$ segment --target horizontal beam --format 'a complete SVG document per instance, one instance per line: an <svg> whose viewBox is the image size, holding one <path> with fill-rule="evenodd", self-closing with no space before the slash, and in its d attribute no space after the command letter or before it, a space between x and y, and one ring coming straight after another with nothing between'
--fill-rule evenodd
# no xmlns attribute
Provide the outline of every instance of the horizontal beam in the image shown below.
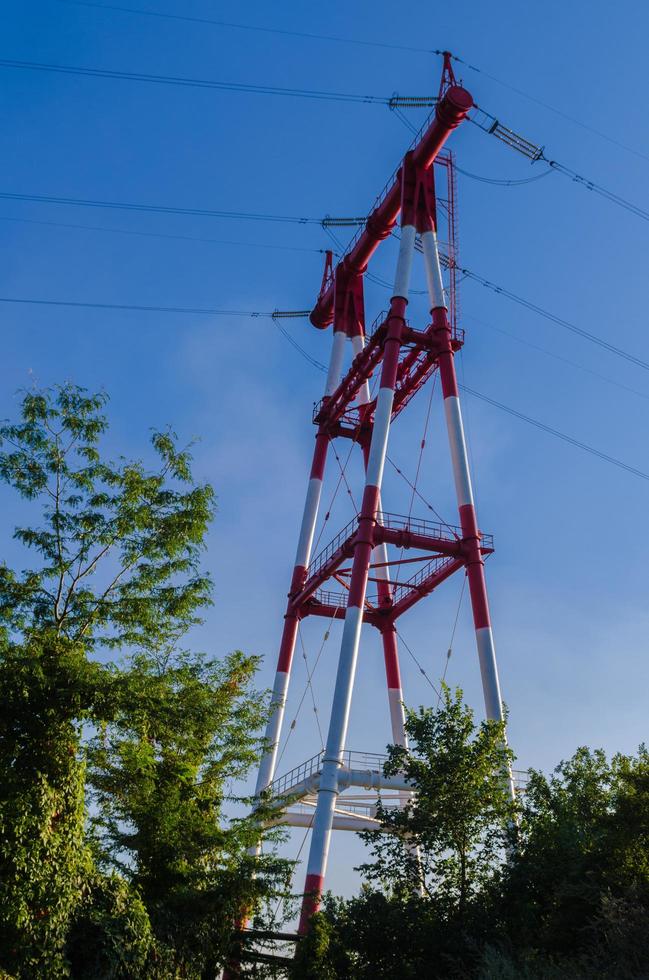
<svg viewBox="0 0 649 980"><path fill-rule="evenodd" d="M404 775L385 776L380 770L372 769L352 769L345 767L339 767L337 775L337 785L338 791L354 786L370 790L391 789L404 791L412 791L413 786ZM294 802L317 793L320 783L321 770L317 770L276 795L274 799L284 799Z"/></svg>
<svg viewBox="0 0 649 980"><path fill-rule="evenodd" d="M381 828L380 822L374 819L360 816L350 816L334 814L333 818L332 829L359 832L376 830ZM285 811L273 822L276 824L295 827L311 828L315 815L307 812Z"/></svg>
<svg viewBox="0 0 649 980"><path fill-rule="evenodd" d="M350 251L342 260L348 275L364 274L371 257L378 246L390 233L395 223L401 207L401 178L398 170L385 193L370 214L362 231L354 243ZM428 169L453 130L463 121L474 103L470 93L460 86L452 85L438 104L431 124L413 150L413 162L416 167ZM334 288L332 282L321 293L310 316L311 324L323 330L333 321Z"/></svg>

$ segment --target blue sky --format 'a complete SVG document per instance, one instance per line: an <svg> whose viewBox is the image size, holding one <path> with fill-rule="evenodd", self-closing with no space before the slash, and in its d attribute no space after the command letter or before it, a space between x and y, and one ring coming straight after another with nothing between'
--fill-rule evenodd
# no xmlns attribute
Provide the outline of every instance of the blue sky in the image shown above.
<svg viewBox="0 0 649 980"><path fill-rule="evenodd" d="M271 321L0 304L4 342L0 373L0 415L14 414L20 387L68 380L110 392L111 450L146 456L149 427L172 423L182 438L201 437L195 451L197 475L215 484L220 504L206 559L216 581L216 604L195 641L219 654L236 647L265 657L259 683L271 684L311 452L310 406L321 396L323 378L284 340ZM503 693L510 708L510 740L523 766L549 767L583 743L631 752L645 737L649 680L645 524L648 484L468 397L465 402L481 527L495 534L496 551L487 568ZM411 137L388 109L3 69L0 99L3 139L1 192L308 216L363 214L399 160ZM649 11L640 3L456 4L364 2L220 4L214 0L123 0L123 6L452 51L485 71L462 76L479 104L566 164L642 205L646 200L649 134L638 96L646 88L645 51ZM10 297L257 310L308 308L317 292L326 237L319 227L77 208L0 200L1 296ZM441 64L429 55L202 25L43 0L1 5L2 58L388 96L436 92ZM555 174L532 184L506 188L459 177L460 257L469 268L647 360L646 327L647 224ZM647 472L648 374L469 281L461 292L461 322L468 336L459 368L466 384ZM368 631L363 640L349 746L381 752L390 732L378 638ZM453 581L401 623L403 636L433 679L441 673L459 596L460 581ZM535 173L523 159L468 124L452 140L460 167L485 177L521 179ZM448 520L454 520L451 476L437 391L419 486ZM481 695L468 603L464 598L448 675L481 713ZM422 397L394 428L391 455L413 472L426 404ZM284 770L321 747L308 696L281 765ZM351 888L357 850L349 837L333 846L329 883L336 888ZM315 676L322 729L336 664L338 631L333 630ZM312 356L326 362L331 335L294 320L286 326ZM488 78L487 72L639 151L632 154ZM402 662L407 703L428 703L435 698L405 651ZM11 537L16 508L3 491L3 541L8 561L21 561ZM633 394L526 346L529 342L640 392ZM408 507L408 491L388 472L386 490L392 511ZM304 625L304 642L311 663L321 645L324 623ZM367 284L368 321L385 307L389 292ZM294 717L306 678L300 655L287 717ZM330 523L332 534L351 517L348 503L339 497ZM388 246L372 270L391 278L395 252ZM425 303L413 300L410 319L424 324ZM352 461L349 476L360 485L360 462ZM38 222L101 226L101 231ZM424 112L408 115L419 126Z"/></svg>

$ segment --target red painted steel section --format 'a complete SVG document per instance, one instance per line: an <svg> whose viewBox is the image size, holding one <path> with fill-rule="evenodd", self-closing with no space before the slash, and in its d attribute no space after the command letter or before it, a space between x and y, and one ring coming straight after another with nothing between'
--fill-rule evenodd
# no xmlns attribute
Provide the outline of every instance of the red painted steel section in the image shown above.
<svg viewBox="0 0 649 980"><path fill-rule="evenodd" d="M318 911L319 906L324 884L324 876L317 874L309 874L306 876L304 896L298 930L299 935L304 935L308 929L309 920L314 913Z"/></svg>
<svg viewBox="0 0 649 980"><path fill-rule="evenodd" d="M324 430L320 429L317 433L313 459L310 474L311 479L316 478L322 480L324 476L325 466L329 440L328 433Z"/></svg>
<svg viewBox="0 0 649 980"><path fill-rule="evenodd" d="M395 621L418 602L433 592L439 585L464 566L463 559L450 560L441 570L433 573L408 595L394 604L389 614L392 621Z"/></svg>
<svg viewBox="0 0 649 980"><path fill-rule="evenodd" d="M414 225L418 233L435 230L437 224L435 194L434 167L423 168L414 163L414 151L409 151L405 156L402 169L403 201L401 219L401 225Z"/></svg>
<svg viewBox="0 0 649 980"><path fill-rule="evenodd" d="M381 630L387 682L388 689L401 689L401 681L399 665L396 630L393 624Z"/></svg>
<svg viewBox="0 0 649 980"><path fill-rule="evenodd" d="M340 263L336 268L334 280L334 315L335 329L344 331L348 337L365 333L365 323L363 278L362 274L349 269L344 263Z"/></svg>
<svg viewBox="0 0 649 980"><path fill-rule="evenodd" d="M451 85L437 106L434 119L419 143L412 152L412 160L415 166L425 168L429 167L453 130L462 122L473 105L473 99L469 92L460 86ZM369 216L365 228L350 253L341 260L349 274L363 274L372 255L380 243L391 233L399 213L401 202L401 182L398 174L386 195ZM334 292L331 284L321 293L310 316L311 323L316 327L322 329L327 327L333 320Z"/></svg>
<svg viewBox="0 0 649 980"><path fill-rule="evenodd" d="M379 488L372 485L366 485L359 517L359 528L357 533L349 592L348 605L360 607L366 589L372 550L374 543L374 532L379 499ZM390 312L387 319L388 331L384 348L380 388L394 390L396 380L401 342L401 334L404 324L407 301L400 297L394 297L391 302Z"/></svg>
<svg viewBox="0 0 649 980"><path fill-rule="evenodd" d="M490 614L484 572L484 562L480 547L480 538L475 510L471 503L459 507L459 514L462 531L462 540L475 628L490 627ZM451 330L444 308L433 310L433 330L439 341L441 351L438 357L438 362L444 397L458 397L458 390L451 339Z"/></svg>

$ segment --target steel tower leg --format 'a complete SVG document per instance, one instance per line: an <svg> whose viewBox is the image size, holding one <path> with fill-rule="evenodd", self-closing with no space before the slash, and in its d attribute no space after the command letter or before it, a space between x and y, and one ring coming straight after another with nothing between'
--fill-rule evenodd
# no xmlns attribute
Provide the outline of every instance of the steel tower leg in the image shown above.
<svg viewBox="0 0 649 980"><path fill-rule="evenodd" d="M381 636L386 674L392 739L393 743L407 747L408 743L405 728L405 717L396 631L394 624L381 631ZM372 552L372 563L382 566L375 569L375 577L379 579L378 586L379 601L381 605L391 604L392 590L388 583L388 553L386 543L381 543ZM364 348L364 337L359 332L351 337L353 354L355 356ZM361 406L367 404L370 400L369 384L367 380L360 389L357 403ZM368 453L364 450L365 469L368 464ZM382 510L381 497L377 509Z"/></svg>
<svg viewBox="0 0 649 980"><path fill-rule="evenodd" d="M257 796L273 781L293 656L300 616L292 609L290 598L284 624L272 697L272 713L268 721L265 735L266 749L261 759L255 792ZM289 598L302 587L310 559L314 534L319 508L329 437L326 432L319 431L317 435L290 589ZM346 338L345 330L334 330L331 355L325 389L325 397L329 397L335 390L341 378Z"/></svg>
<svg viewBox="0 0 649 980"><path fill-rule="evenodd" d="M434 231L427 231L421 234L428 289L432 310L434 332L440 343L440 353L438 358L447 428L461 526L466 557L466 565L487 718L502 721L504 716L484 572L484 563L480 550L480 542L457 383L451 339L451 330L448 319L440 266L436 235Z"/></svg>
<svg viewBox="0 0 649 980"><path fill-rule="evenodd" d="M305 932L310 917L319 905L327 862L334 808L338 794L338 773L347 732L352 693L358 653L369 567L373 548L373 532L377 513L393 404L402 332L404 324L415 237L415 225L403 225L402 229L394 292L387 321L387 336L385 341L380 386L377 402L362 504L352 566L351 578L330 721L314 820L299 930Z"/></svg>

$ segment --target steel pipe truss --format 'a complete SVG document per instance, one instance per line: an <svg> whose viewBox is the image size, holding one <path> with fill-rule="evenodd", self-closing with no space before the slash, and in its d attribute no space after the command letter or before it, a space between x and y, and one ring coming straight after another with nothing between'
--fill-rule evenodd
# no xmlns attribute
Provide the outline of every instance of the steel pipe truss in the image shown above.
<svg viewBox="0 0 649 980"><path fill-rule="evenodd" d="M381 633L393 743L407 747L395 622L457 571L467 576L487 717L502 720L503 713L484 573L484 560L493 550L492 538L478 529L454 360L465 339L457 326L455 188L452 154L439 154L451 132L463 121L473 104L470 94L456 84L447 58L435 117L386 186L365 224L335 268L328 253L320 293L310 319L321 330L333 322L332 350L324 395L314 411L316 438L273 688L273 712L266 730L267 749L260 766L256 789L288 803L281 821L312 828L300 928L305 931L323 889L331 832L335 829L368 829L376 826L376 802L348 798L350 789L391 792L395 805L405 805L413 789L403 777L384 777L380 755L361 762L345 748L362 624L371 624ZM391 425L436 372L439 376L458 508L457 527L384 510L381 490ZM276 763L299 621L313 614L344 622L326 745L323 753L276 781ZM317 555L311 556L329 445L339 437L358 445L366 472L362 500L358 515ZM370 258L380 243L394 232L400 216L399 249L391 306L366 329L363 279ZM405 319L414 256L422 255L430 303L430 319L418 328ZM444 194L436 193L434 161L447 186ZM344 353L350 340L354 357L343 375ZM369 379L378 378L378 394L370 395ZM443 223L445 234L441 253L437 234Z"/></svg>

